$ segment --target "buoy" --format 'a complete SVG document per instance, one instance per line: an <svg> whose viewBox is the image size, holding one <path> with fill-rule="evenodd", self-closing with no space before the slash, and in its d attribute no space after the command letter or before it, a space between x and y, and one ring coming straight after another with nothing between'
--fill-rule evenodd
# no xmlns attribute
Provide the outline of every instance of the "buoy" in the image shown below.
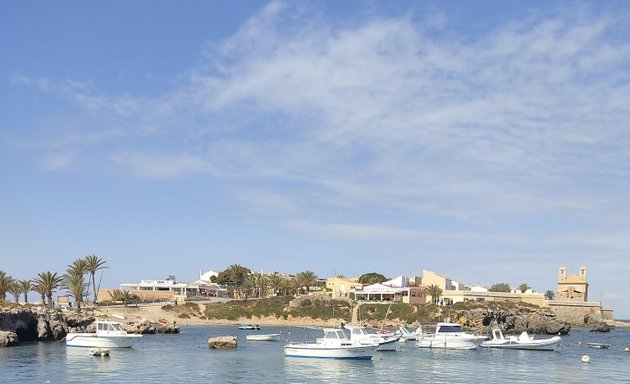
<svg viewBox="0 0 630 384"><path fill-rule="evenodd" d="M581 357L581 361L584 363L589 363L590 361L590 356L588 355L584 355Z"/></svg>
<svg viewBox="0 0 630 384"><path fill-rule="evenodd" d="M625 352L629 352L630 350L630 348L629 347L625 347L624 350Z"/></svg>
<svg viewBox="0 0 630 384"><path fill-rule="evenodd" d="M578 346L581 346L582 344L582 342L580 341L578 341Z"/></svg>

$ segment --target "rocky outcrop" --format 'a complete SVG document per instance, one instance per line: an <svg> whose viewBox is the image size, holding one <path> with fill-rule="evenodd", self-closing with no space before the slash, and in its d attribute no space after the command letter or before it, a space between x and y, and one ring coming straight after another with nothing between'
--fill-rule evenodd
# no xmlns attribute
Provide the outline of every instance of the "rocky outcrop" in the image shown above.
<svg viewBox="0 0 630 384"><path fill-rule="evenodd" d="M237 347L237 336L219 336L212 338L208 339L209 348L214 349L233 349Z"/></svg>
<svg viewBox="0 0 630 384"><path fill-rule="evenodd" d="M482 307L471 309L461 310L456 313L456 319L465 327L476 329L488 329L494 327L500 327L504 332L508 333L517 334L523 332L527 332L531 334L568 334L571 328L569 324L558 320L555 313L547 311L541 308L521 307L515 306L512 308L497 308Z"/></svg>
<svg viewBox="0 0 630 384"><path fill-rule="evenodd" d="M158 328L149 321L145 320L140 322L130 322L125 325L125 329L128 333L139 334L154 334L158 333Z"/></svg>
<svg viewBox="0 0 630 384"><path fill-rule="evenodd" d="M171 323L167 323L162 325L157 329L158 333L169 334L178 334L180 331L179 327L176 325L176 321L174 319Z"/></svg>
<svg viewBox="0 0 630 384"><path fill-rule="evenodd" d="M0 347L6 347L15 346L19 344L19 341L18 336L15 332L5 331L0 331Z"/></svg>
<svg viewBox="0 0 630 384"><path fill-rule="evenodd" d="M596 325L592 330L591 328L591 332L610 332L611 329L609 324L603 321L598 322Z"/></svg>
<svg viewBox="0 0 630 384"><path fill-rule="evenodd" d="M18 341L49 341L60 340L64 338L68 331L67 319L59 310L37 307L29 307L25 308L19 307L5 307L0 310L0 331L7 331L15 333L18 337Z"/></svg>

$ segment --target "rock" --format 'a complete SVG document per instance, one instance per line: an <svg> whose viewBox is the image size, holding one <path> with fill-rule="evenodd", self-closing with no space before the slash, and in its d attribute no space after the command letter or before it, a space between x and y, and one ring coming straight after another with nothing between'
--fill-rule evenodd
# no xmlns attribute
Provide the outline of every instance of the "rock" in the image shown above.
<svg viewBox="0 0 630 384"><path fill-rule="evenodd" d="M599 321L601 322L597 323L596 327L591 330L591 331L596 332L610 332L610 326L605 322L603 321Z"/></svg>
<svg viewBox="0 0 630 384"><path fill-rule="evenodd" d="M176 325L176 321L172 321L172 323L163 325L158 329L158 333L171 334L178 334L180 331L179 327Z"/></svg>
<svg viewBox="0 0 630 384"><path fill-rule="evenodd" d="M61 340L66 336L68 329L66 318L59 310L40 307L5 307L0 310L0 330L13 332L17 334L19 341L46 341Z"/></svg>
<svg viewBox="0 0 630 384"><path fill-rule="evenodd" d="M208 339L209 348L214 349L233 349L237 347L237 336L219 336L212 338Z"/></svg>
<svg viewBox="0 0 630 384"><path fill-rule="evenodd" d="M128 333L137 334L154 334L158 333L157 327L151 324L147 319L138 323L131 322L125 325L125 329Z"/></svg>
<svg viewBox="0 0 630 384"><path fill-rule="evenodd" d="M19 345L19 339L17 333L8 331L0 331L0 347L6 347L15 346Z"/></svg>

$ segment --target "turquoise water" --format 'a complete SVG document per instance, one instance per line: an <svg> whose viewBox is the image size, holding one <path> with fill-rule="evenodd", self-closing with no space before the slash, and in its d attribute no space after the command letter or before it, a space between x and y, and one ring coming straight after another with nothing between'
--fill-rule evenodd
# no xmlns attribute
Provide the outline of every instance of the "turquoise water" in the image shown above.
<svg viewBox="0 0 630 384"><path fill-rule="evenodd" d="M102 383L376 383L422 382L427 383L583 383L602 382L609 383L630 381L630 352L624 352L624 347L630 347L630 329L616 329L607 334L594 333L583 330L574 330L564 338L557 352L488 350L466 351L453 351L418 349L413 342L404 344L400 352L377 352L373 361L347 361L289 358L283 355L283 342L246 342L245 337L250 331L241 331L233 327L184 327L179 335L146 335L140 344L128 350L113 350L110 357L95 357L88 355L86 348L68 348L62 343L40 343L8 348L0 348L0 383L68 383L79 382ZM285 327L264 327L259 333L281 333L291 340L311 340L321 335L321 331L309 329ZM237 349L220 351L208 349L207 339L219 335L237 335L239 344ZM599 342L611 344L609 350L587 349L586 342ZM586 353L592 358L589 364L582 363L580 357Z"/></svg>

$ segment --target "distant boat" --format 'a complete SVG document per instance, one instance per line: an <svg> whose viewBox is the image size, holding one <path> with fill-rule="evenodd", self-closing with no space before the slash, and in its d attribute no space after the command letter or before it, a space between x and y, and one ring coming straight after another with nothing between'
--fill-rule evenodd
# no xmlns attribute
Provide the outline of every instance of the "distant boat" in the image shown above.
<svg viewBox="0 0 630 384"><path fill-rule="evenodd" d="M481 343L481 347L490 348L508 349L529 350L535 350L554 351L561 340L560 336L555 336L545 339L534 339L534 337L527 334L527 332L522 332L520 336L512 336L504 337L500 329L497 328L492 330L492 339Z"/></svg>
<svg viewBox="0 0 630 384"><path fill-rule="evenodd" d="M260 326L259 325L243 324L238 327L238 329L243 330L260 330Z"/></svg>
<svg viewBox="0 0 630 384"><path fill-rule="evenodd" d="M142 337L142 335L136 334L128 334L121 323L112 321L96 320L96 333L68 333L66 337L66 345L74 347L116 348L129 348L138 342Z"/></svg>
<svg viewBox="0 0 630 384"><path fill-rule="evenodd" d="M251 335L246 335L246 340L251 341L279 341L281 337L281 334L253 334Z"/></svg>
<svg viewBox="0 0 630 384"><path fill-rule="evenodd" d="M591 343L587 343L587 346L592 348L601 349L607 349L611 346L609 344L599 343L593 342L589 342Z"/></svg>
<svg viewBox="0 0 630 384"><path fill-rule="evenodd" d="M373 345L375 341L379 344L378 351L400 351L400 345L399 341L401 336L391 332L383 332L377 329L353 325L342 323L341 327L350 331L350 340L358 342L360 344Z"/></svg>
<svg viewBox="0 0 630 384"><path fill-rule="evenodd" d="M346 359L371 360L378 347L378 342L375 341L373 345L366 345L351 341L343 329L324 328L324 338L319 338L312 342L292 342L284 346L285 356L290 357L315 358Z"/></svg>
<svg viewBox="0 0 630 384"><path fill-rule="evenodd" d="M457 349L468 350L477 349L478 345L486 337L474 335L464 332L459 323L437 323L435 324L425 324L425 326L434 326L435 328L434 332L427 333L423 333L417 337L417 346L423 348Z"/></svg>

